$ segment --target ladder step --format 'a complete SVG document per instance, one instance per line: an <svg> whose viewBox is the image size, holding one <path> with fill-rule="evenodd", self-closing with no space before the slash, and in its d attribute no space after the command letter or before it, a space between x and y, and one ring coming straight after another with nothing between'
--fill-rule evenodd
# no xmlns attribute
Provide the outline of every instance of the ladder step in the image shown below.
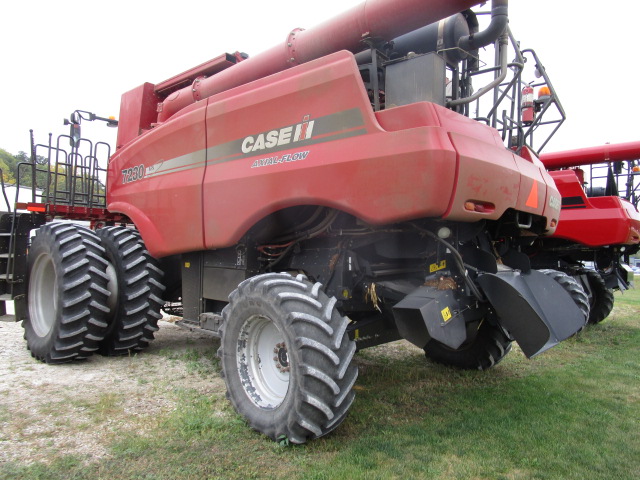
<svg viewBox="0 0 640 480"><path fill-rule="evenodd" d="M0 321L5 322L15 322L16 320L16 318L14 314L6 314L0 316Z"/></svg>
<svg viewBox="0 0 640 480"><path fill-rule="evenodd" d="M7 259L12 257L13 256L9 253L0 253L0 259Z"/></svg>
<svg viewBox="0 0 640 480"><path fill-rule="evenodd" d="M13 300L11 294L0 294L0 301L2 302L7 301L11 301Z"/></svg>
<svg viewBox="0 0 640 480"><path fill-rule="evenodd" d="M0 281L4 280L6 280L4 281L13 279L13 274L0 274Z"/></svg>

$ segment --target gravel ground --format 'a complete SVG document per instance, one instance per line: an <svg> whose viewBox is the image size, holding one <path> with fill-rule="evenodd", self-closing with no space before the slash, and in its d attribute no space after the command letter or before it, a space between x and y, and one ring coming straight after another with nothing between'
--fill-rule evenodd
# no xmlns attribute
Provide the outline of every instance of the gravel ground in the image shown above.
<svg viewBox="0 0 640 480"><path fill-rule="evenodd" d="M188 363L194 351L211 353L219 346L218 340L204 334L187 331L178 327L169 321L161 321L155 340L144 353L130 357L103 357L96 354L87 360L61 365L47 365L33 359L26 348L21 323L0 323L0 463L14 461L24 464L41 461L47 462L66 454L76 454L90 461L108 456L107 446L120 432L144 429L144 425L153 425L153 417L178 408L179 396L175 393L186 388L223 397L225 388L220 376L203 374Z"/></svg>

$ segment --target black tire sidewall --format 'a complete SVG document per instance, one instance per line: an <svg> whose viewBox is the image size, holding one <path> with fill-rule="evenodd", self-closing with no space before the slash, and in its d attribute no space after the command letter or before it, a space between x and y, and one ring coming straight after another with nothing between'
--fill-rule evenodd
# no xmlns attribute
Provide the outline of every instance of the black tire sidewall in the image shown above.
<svg viewBox="0 0 640 480"><path fill-rule="evenodd" d="M57 309L53 325L46 336L39 336L36 332L32 324L32 318L29 302L27 302L29 306L26 313L26 318L23 322L23 327L25 331L25 338L33 355L37 357L47 357L54 345L62 320L62 308ZM35 261L42 255L48 255L51 259L56 273L56 277L60 279L61 260L59 256L59 252L50 248L51 243L46 241L47 233L42 233L35 236L30 247L28 258L28 274L27 284L30 285L31 278L31 274ZM63 300L59 282L55 293L59 306Z"/></svg>
<svg viewBox="0 0 640 480"><path fill-rule="evenodd" d="M452 349L433 339L428 342L424 349L426 357L440 364L466 370L482 370L490 368L498 364L511 350L511 343L498 327L491 324L484 319L479 327L474 339L457 349Z"/></svg>
<svg viewBox="0 0 640 480"><path fill-rule="evenodd" d="M105 255L106 259L115 271L115 277L118 287L118 292L115 305L108 317L108 325L105 336L105 339L110 338L114 333L117 327L117 318L122 314L121 310L123 305L123 296L125 293L122 287L124 279L122 275L123 268L122 261L116 246L111 241L101 241L101 245L105 248Z"/></svg>
<svg viewBox="0 0 640 480"><path fill-rule="evenodd" d="M587 271L586 274L590 289L592 294L592 298L589 298L590 310L588 320L588 324L594 325L600 323L610 314L613 307L614 300L613 293L607 288L603 278L598 272L592 271Z"/></svg>

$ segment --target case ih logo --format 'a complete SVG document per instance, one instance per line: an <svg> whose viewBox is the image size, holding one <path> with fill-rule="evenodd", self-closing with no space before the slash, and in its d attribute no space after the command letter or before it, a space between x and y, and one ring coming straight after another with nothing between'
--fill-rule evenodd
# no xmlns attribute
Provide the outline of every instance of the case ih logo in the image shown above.
<svg viewBox="0 0 640 480"><path fill-rule="evenodd" d="M305 140L311 139L313 130L314 122L309 120L310 115L305 115L302 122L298 124L281 128L281 129L258 134L256 137L252 136L248 136L243 140L241 148L244 154L274 148L280 146Z"/></svg>

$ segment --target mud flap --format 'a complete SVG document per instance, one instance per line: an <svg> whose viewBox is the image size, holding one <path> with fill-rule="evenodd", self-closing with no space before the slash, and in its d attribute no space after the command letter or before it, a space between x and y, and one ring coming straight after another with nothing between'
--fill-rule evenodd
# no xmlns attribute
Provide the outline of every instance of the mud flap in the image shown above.
<svg viewBox="0 0 640 480"><path fill-rule="evenodd" d="M556 345L579 331L585 324L586 318L569 294L552 278L534 270L525 274L516 271L480 275L477 280L498 315L500 324L517 342L526 356L530 358Z"/></svg>

